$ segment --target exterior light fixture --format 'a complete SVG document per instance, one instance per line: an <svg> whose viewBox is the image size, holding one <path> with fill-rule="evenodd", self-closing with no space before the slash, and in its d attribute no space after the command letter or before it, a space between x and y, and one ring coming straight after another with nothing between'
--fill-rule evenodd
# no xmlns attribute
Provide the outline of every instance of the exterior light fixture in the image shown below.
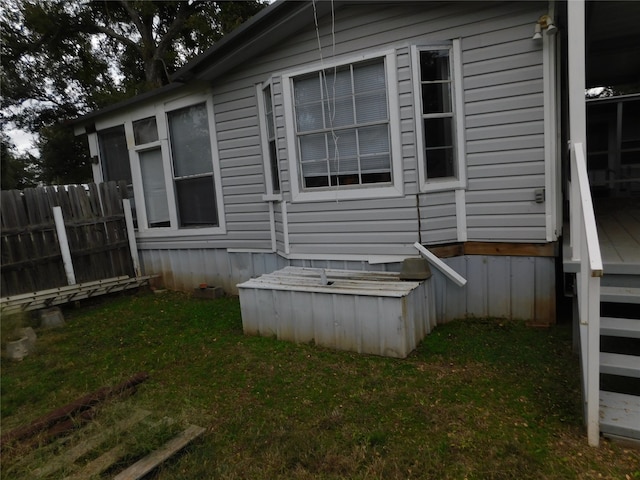
<svg viewBox="0 0 640 480"><path fill-rule="evenodd" d="M532 38L536 40L542 39L542 31L545 30L547 35L555 35L558 29L557 29L551 16L547 15L542 15L538 20L535 25L534 34Z"/></svg>
<svg viewBox="0 0 640 480"><path fill-rule="evenodd" d="M538 23L535 24L535 29L533 37L532 36L533 40L538 40L542 39L541 28L540 24Z"/></svg>

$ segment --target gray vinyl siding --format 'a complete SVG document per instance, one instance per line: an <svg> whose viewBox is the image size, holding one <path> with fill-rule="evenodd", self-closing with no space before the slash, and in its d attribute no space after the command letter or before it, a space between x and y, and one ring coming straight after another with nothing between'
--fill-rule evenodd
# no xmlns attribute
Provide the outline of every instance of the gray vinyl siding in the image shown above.
<svg viewBox="0 0 640 480"><path fill-rule="evenodd" d="M547 2L444 2L423 4L353 5L337 9L335 19L335 55L348 57L364 53L395 51L398 96L396 100L400 125L403 196L395 198L305 202L291 201L291 175L289 160L282 82L282 75L319 62L318 41L312 23L276 47L217 79L211 86L227 233L201 238L196 231L183 231L179 237L140 240L141 249L174 248L218 248L272 250L269 204L261 198L266 192L255 84L270 80L272 87L282 194L288 214L285 220L281 204L274 202L276 246L279 252L285 252L285 222L288 226L290 254L416 255L412 243L439 244L458 241L455 191L420 192L416 153L416 107L414 99L410 45L439 45L460 37L462 49L464 100L467 240L536 242L545 240L544 204L534 204L535 190L544 187L544 155L542 57L541 45L531 40L534 22L546 10ZM331 15L319 19L323 55L327 58L333 53Z"/></svg>
<svg viewBox="0 0 640 480"><path fill-rule="evenodd" d="M420 242L426 244L436 244L454 241L457 239L457 223L455 199L455 194L450 190L445 192L437 192L419 196L420 208L420 231L421 235Z"/></svg>
<svg viewBox="0 0 640 480"><path fill-rule="evenodd" d="M533 204L534 189L544 187L543 131L542 56L539 45L531 41L531 19L543 12L544 6L526 3L513 5L482 4L471 9L468 4L427 6L423 9L402 6L373 9L369 6L353 6L338 10L335 23L336 55L348 55L363 51L395 49L403 176L404 198L391 198L377 201L365 200L313 202L295 202L287 204L290 248L292 254L415 254L411 244L419 240L427 244L445 243L458 240L455 198L454 192L419 193L415 138L416 110L411 72L410 44L430 45L462 37L468 188L468 193L489 191L494 197L468 195L468 240L537 241L544 238L544 205ZM289 169L280 74L319 61L315 29L309 29L260 59L260 65L272 69L281 166L281 179L285 199L290 200ZM327 18L320 20L321 39L325 55L332 49ZM514 193L521 198L521 204L500 214L500 207L508 206Z"/></svg>
<svg viewBox="0 0 640 480"><path fill-rule="evenodd" d="M481 34L464 39L463 57L468 187L466 196L468 240L505 241L545 241L545 205L534 203L535 191L545 187L542 52L531 38L531 28L529 24L514 26L501 31Z"/></svg>

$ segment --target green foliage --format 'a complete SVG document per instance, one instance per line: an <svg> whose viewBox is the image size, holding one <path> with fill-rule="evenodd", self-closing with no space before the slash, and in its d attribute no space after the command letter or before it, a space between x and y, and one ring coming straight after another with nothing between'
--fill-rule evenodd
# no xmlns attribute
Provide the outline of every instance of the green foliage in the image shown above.
<svg viewBox="0 0 640 480"><path fill-rule="evenodd" d="M80 184L92 181L92 173L86 136L75 136L71 129L59 124L54 124L40 129L39 139L37 143L40 153L39 163L41 170L40 179L43 183L51 185L64 184Z"/></svg>
<svg viewBox="0 0 640 480"><path fill-rule="evenodd" d="M205 478L236 479L400 479L423 478L454 479L540 479L637 478L640 452L603 441L599 450L588 447L582 423L578 363L572 352L569 324L542 330L493 319L471 319L438 326L407 359L392 359L330 350L311 345L299 345L270 338L243 336L238 299L198 300L182 294L168 292L115 297L65 311L66 328L40 334L37 352L18 363L2 365L2 425L6 431L104 385L114 385L140 371L149 371L150 378L129 401L131 406L207 428L207 434L154 473L157 480Z"/></svg>
<svg viewBox="0 0 640 480"><path fill-rule="evenodd" d="M14 147L6 134L0 132L0 184L2 190L21 189L36 186L38 173L36 166L36 160L28 154L20 155L16 153Z"/></svg>
<svg viewBox="0 0 640 480"><path fill-rule="evenodd" d="M75 167L86 173L85 156L76 156L77 148L65 148L67 156L51 154L60 146L60 127L53 127L69 119L168 83L170 75L196 55L202 52L224 35L265 6L265 2L257 0L236 2L191 1L154 1L132 0L77 2L69 0L7 0L0 11L0 55L2 62L0 76L3 92L0 102L0 113L3 127L10 125L41 134L43 128L55 128L57 133L45 132L38 146L48 154L41 156L45 181L55 179L67 183L76 181L74 177L59 178L60 174L73 171Z"/></svg>

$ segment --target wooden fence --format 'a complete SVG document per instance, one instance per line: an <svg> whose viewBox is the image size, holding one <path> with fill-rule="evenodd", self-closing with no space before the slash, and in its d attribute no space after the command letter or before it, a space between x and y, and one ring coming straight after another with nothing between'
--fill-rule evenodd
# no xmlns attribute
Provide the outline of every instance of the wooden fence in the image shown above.
<svg viewBox="0 0 640 480"><path fill-rule="evenodd" d="M135 276L134 268L128 241L122 199L126 197L126 184L109 182L97 185L92 183L85 186L43 187L33 189L2 191L0 207L1 227L1 296L4 297L65 286L69 284L55 223L53 209L59 206L62 212L76 282L80 283L121 276Z"/></svg>

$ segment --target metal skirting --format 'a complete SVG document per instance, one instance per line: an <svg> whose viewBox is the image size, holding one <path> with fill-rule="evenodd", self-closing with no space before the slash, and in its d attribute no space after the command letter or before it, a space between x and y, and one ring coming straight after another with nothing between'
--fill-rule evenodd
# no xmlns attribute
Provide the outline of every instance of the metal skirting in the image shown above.
<svg viewBox="0 0 640 480"><path fill-rule="evenodd" d="M266 274L238 285L242 315L243 329L246 334L274 336L279 339L302 343L312 342L321 346L354 352L402 358L406 357L431 330L435 325L433 310L431 281L401 281L398 273L287 267L270 274Z"/></svg>

